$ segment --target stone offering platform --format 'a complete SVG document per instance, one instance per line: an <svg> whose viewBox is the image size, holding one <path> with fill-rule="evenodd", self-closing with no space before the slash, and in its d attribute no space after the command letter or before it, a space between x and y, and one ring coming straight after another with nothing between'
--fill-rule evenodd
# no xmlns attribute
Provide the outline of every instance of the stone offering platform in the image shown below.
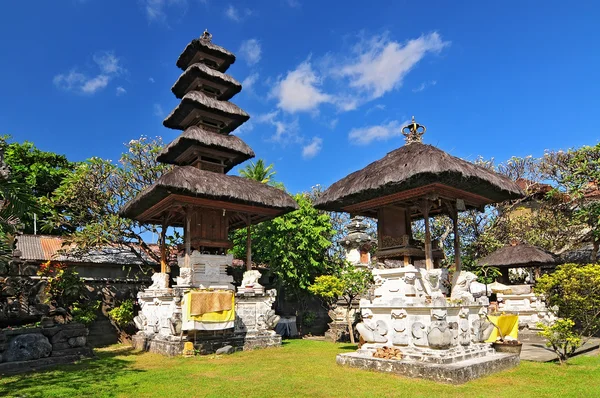
<svg viewBox="0 0 600 398"><path fill-rule="evenodd" d="M236 335L225 336L203 337L194 343L194 348L200 355L214 354L217 350L226 346L232 346L235 351L244 351L262 348L279 347L282 345L281 336L277 335L254 336ZM139 334L132 337L132 344L135 349L142 350L167 356L179 356L183 354L184 347L184 343L190 340L170 340L155 338L149 338Z"/></svg>
<svg viewBox="0 0 600 398"><path fill-rule="evenodd" d="M336 358L336 362L340 365L363 369L390 373L413 378L421 378L451 384L461 384L477 378L518 366L520 361L519 355L495 353L468 359L453 363L442 364L433 362L425 362L410 360L398 360L375 358L369 355L365 355L358 353L339 354Z"/></svg>

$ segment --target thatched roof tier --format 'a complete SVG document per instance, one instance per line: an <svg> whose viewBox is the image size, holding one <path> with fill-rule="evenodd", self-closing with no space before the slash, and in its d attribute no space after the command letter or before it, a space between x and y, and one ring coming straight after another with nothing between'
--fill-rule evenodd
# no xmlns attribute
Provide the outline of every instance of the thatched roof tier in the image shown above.
<svg viewBox="0 0 600 398"><path fill-rule="evenodd" d="M478 260L478 264L496 267L509 268L531 267L544 266L550 266L556 263L555 258L547 252L537 247L526 244L514 245L506 246L497 250L486 257Z"/></svg>
<svg viewBox="0 0 600 398"><path fill-rule="evenodd" d="M211 132L196 126L188 128L179 136L166 147L162 151L157 158L157 162L172 164L180 166L188 165L189 158L192 157L194 152L198 152L207 153L207 150L211 152L215 158L220 158L225 160L225 172L239 164L255 156L254 152L244 141L237 137L232 135L227 135Z"/></svg>
<svg viewBox="0 0 600 398"><path fill-rule="evenodd" d="M376 216L372 209L421 197L430 197L435 196L452 200L463 199L466 207L480 208L484 205L522 197L523 193L519 186L507 178L492 171L451 155L435 147L418 142L414 142L388 153L385 157L370 164L364 168L349 175L330 186L316 201L315 206L320 209L332 211L339 211Z"/></svg>
<svg viewBox="0 0 600 398"><path fill-rule="evenodd" d="M199 91L191 91L184 95L181 102L163 122L164 126L169 128L183 130L189 127L210 121L211 127L216 129L220 133L227 134L234 130L251 117L244 111L231 102L218 100L210 97Z"/></svg>
<svg viewBox="0 0 600 398"><path fill-rule="evenodd" d="M209 41L200 39L193 39L186 47L177 60L177 66L183 70L185 70L191 65L198 62L209 63L221 72L225 72L236 59L235 55L224 48L220 46L216 45Z"/></svg>
<svg viewBox="0 0 600 398"><path fill-rule="evenodd" d="M296 201L284 191L253 180L201 170L191 166L181 166L173 169L162 176L152 185L145 189L133 200L127 203L120 212L121 216L139 221L143 223L155 223L160 224L165 214L173 214L174 210L188 206L202 207L222 210L231 214L230 221L230 228L237 228L245 226L249 216L252 224L273 218L299 208ZM174 226L180 225L183 219L175 217L169 223Z"/></svg>
<svg viewBox="0 0 600 398"><path fill-rule="evenodd" d="M196 63L188 67L172 87L172 91L176 97L181 99L188 91L196 90L199 84L203 84L203 80L211 83L211 88L217 89L220 93L215 97L219 100L226 101L230 99L235 95L241 91L242 87L238 81L232 77L226 74L220 72L200 63Z"/></svg>

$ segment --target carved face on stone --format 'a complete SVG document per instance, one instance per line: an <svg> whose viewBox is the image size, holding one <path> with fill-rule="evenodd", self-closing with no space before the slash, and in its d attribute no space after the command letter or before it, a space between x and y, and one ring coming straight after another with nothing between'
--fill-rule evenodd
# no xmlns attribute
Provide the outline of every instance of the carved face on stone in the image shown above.
<svg viewBox="0 0 600 398"><path fill-rule="evenodd" d="M392 310L391 314L393 319L402 319L406 318L408 314L406 310L404 309L398 309L396 310Z"/></svg>

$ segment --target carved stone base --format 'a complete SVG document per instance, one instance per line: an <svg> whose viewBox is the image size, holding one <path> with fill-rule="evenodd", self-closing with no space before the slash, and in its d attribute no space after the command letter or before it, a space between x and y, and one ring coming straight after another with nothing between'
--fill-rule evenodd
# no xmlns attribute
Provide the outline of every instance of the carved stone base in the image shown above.
<svg viewBox="0 0 600 398"><path fill-rule="evenodd" d="M474 379L518 366L520 361L519 356L506 354L493 354L482 357L475 358L451 364L439 364L427 363L410 360L395 360L375 358L357 353L337 354L336 361L339 365L348 366L361 369L392 373L407 377L428 379L439 382L454 384L461 384Z"/></svg>
<svg viewBox="0 0 600 398"><path fill-rule="evenodd" d="M228 336L219 336L203 337L195 342L194 347L200 355L214 354L218 349L228 345L232 346L235 351L249 350L281 346L281 336L277 335L252 336L246 335L235 334ZM142 334L133 335L132 344L134 348L167 356L178 356L183 354L183 349L185 341L173 341L156 338L150 338Z"/></svg>

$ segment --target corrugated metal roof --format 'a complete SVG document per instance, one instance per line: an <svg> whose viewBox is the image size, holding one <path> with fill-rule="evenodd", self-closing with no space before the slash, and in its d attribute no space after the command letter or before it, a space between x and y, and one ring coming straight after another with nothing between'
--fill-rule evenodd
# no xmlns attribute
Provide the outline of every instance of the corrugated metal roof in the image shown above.
<svg viewBox="0 0 600 398"><path fill-rule="evenodd" d="M37 261L46 261L50 260L59 261L85 263L108 264L131 265L142 264L142 261L127 247L108 247L90 250L86 253L76 255L67 253L74 247L71 245L64 245L64 240L60 237L40 235L24 235L17 236L16 241L16 249L20 251L22 260ZM151 264L157 264L152 259L142 252L142 257Z"/></svg>

